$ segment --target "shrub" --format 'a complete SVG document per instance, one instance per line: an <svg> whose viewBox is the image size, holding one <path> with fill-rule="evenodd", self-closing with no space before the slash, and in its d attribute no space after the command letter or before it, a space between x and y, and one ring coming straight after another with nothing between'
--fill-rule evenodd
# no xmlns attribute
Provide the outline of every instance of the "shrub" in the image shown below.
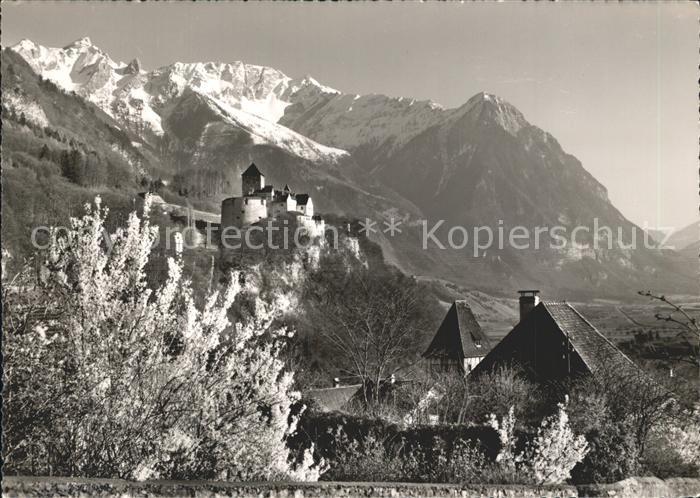
<svg viewBox="0 0 700 498"><path fill-rule="evenodd" d="M313 445L316 459L328 461L331 469L322 477L329 480L365 479L385 468L383 480L398 480L424 482L459 482L476 471L468 470L478 468L476 461L493 462L500 448L497 432L490 427L482 426L450 425L420 426L405 428L377 419L334 413L322 413L307 411L301 416L298 432L290 438L289 445L298 453L303 453ZM461 469L458 462L471 462L467 469ZM361 469L366 465L368 474L362 474ZM382 465L368 464L382 460ZM349 451L350 444L354 450Z"/></svg>
<svg viewBox="0 0 700 498"><path fill-rule="evenodd" d="M485 372L475 379L469 378L468 387L470 396L470 402L467 409L468 420L473 423L481 423L492 414L504 416L513 408L515 419L524 422L535 422L541 418L542 408L542 397L536 385L530 381L516 368L509 366L503 366L491 371Z"/></svg>
<svg viewBox="0 0 700 498"><path fill-rule="evenodd" d="M379 439L374 434L369 434L358 440L349 438L342 427L338 427L333 435L337 449L335 458L330 462L327 477L339 481L401 481L404 476L402 460L398 456L387 449L386 442Z"/></svg>
<svg viewBox="0 0 700 498"><path fill-rule="evenodd" d="M601 425L590 430L586 434L586 438L589 444L589 452L581 462L575 466L572 472L572 480L577 483L607 483L619 481L638 473L639 469L639 452L633 432L628 424L623 421L614 421L606 419Z"/></svg>
<svg viewBox="0 0 700 498"><path fill-rule="evenodd" d="M313 443L317 458L329 462L329 470L322 478L332 480L364 480L430 482L529 483L543 484L558 483L568 479L572 468L586 456L587 448L585 438L575 435L569 424L565 406L561 403L554 414L542 420L537 433L533 435L516 431L517 420L512 407L500 421L494 414L485 426L450 425L416 426L403 429L386 421L334 413L306 412L300 420L300 430L289 442L296 452L305 452Z"/></svg>
<svg viewBox="0 0 700 498"><path fill-rule="evenodd" d="M645 470L660 478L675 477L695 477L699 475L700 469L700 408L696 407L692 410L679 410L661 424L655 427L651 432L642 463Z"/></svg>
<svg viewBox="0 0 700 498"><path fill-rule="evenodd" d="M581 461L587 452L587 444L584 436L575 436L569 425L568 418L564 404L558 404L556 413L543 420L534 439L528 442L523 451L517 451L517 441L514 430L516 423L513 406L509 410L508 415L503 417L500 422L494 414L490 418L489 423L498 432L501 443L501 449L497 457L496 461L507 475L512 475L524 482L532 482L538 484L555 484L563 482L570 477L570 473L574 466Z"/></svg>
<svg viewBox="0 0 700 498"><path fill-rule="evenodd" d="M451 449L441 437L435 436L429 445L410 448L402 441L381 440L371 434L358 441L348 438L341 427L334 432L336 445L340 450L330 465L330 469L325 477L335 480L346 481L393 481L453 483L478 481L487 465L487 459L482 451L462 440L457 441Z"/></svg>
<svg viewBox="0 0 700 498"><path fill-rule="evenodd" d="M624 479L644 471L653 473L664 472L659 465L653 465L655 449L654 434L671 432L666 429L671 414L670 391L641 371L620 372L609 364L592 378L580 379L563 388L571 394L572 425L577 432L585 434L590 446L589 454L572 471L574 482L612 482ZM677 466L673 466L680 471L687 472Z"/></svg>
<svg viewBox="0 0 700 498"><path fill-rule="evenodd" d="M588 446L585 437L575 435L569 425L568 415L565 409L565 405L560 403L556 413L544 419L534 440L529 444L524 453L523 459L536 484L556 484L569 479L571 470L584 458L588 450Z"/></svg>

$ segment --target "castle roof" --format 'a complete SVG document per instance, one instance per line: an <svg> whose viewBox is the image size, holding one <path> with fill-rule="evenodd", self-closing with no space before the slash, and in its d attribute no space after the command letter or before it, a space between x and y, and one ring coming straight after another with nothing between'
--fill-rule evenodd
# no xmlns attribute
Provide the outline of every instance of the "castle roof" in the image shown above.
<svg viewBox="0 0 700 498"><path fill-rule="evenodd" d="M272 185L268 185L264 187L263 188L254 190L252 194L262 194L273 193L274 191L274 186Z"/></svg>
<svg viewBox="0 0 700 498"><path fill-rule="evenodd" d="M484 356L490 347L490 341L481 328L467 302L459 299L453 303L428 348L422 356L427 357L441 356L461 360L465 358Z"/></svg>
<svg viewBox="0 0 700 498"><path fill-rule="evenodd" d="M277 192L273 200L273 202L285 202L292 195L288 192Z"/></svg>
<svg viewBox="0 0 700 498"><path fill-rule="evenodd" d="M283 191L288 192L292 191L291 190L288 184L285 184L283 188Z"/></svg>
<svg viewBox="0 0 700 498"><path fill-rule="evenodd" d="M242 173L242 177L264 177L264 176L259 170L255 164L256 163L251 163L251 165Z"/></svg>
<svg viewBox="0 0 700 498"><path fill-rule="evenodd" d="M307 194L298 194L294 197L296 198L297 205L306 205L311 197Z"/></svg>

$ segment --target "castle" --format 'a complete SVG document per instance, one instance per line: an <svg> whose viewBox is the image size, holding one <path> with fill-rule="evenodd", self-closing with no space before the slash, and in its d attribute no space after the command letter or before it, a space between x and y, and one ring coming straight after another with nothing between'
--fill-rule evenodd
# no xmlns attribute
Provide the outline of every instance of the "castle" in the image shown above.
<svg viewBox="0 0 700 498"><path fill-rule="evenodd" d="M294 194L287 184L282 190L276 190L273 185L265 185L265 178L254 163L249 166L242 174L242 196L227 198L222 202L221 215L221 227L235 226L240 229L266 218L275 218L282 214L290 212L297 214L297 220L309 225L314 218L314 210L312 198L307 194Z"/></svg>

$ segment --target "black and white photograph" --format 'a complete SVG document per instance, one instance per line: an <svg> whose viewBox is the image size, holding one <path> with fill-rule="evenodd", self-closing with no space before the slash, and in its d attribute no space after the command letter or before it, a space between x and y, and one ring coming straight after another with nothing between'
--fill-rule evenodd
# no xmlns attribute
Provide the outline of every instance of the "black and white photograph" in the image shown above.
<svg viewBox="0 0 700 498"><path fill-rule="evenodd" d="M1 27L2 494L9 497L526 498L700 498L700 8L698 2L370 1L218 1L1 1Z"/></svg>

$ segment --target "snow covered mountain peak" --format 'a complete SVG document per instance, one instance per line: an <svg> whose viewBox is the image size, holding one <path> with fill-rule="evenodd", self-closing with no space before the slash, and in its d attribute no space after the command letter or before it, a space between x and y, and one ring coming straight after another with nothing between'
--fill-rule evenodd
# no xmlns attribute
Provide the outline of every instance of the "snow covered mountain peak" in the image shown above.
<svg viewBox="0 0 700 498"><path fill-rule="evenodd" d="M134 75L142 72L141 67L141 63L139 59L135 58L122 69L122 74L130 74Z"/></svg>
<svg viewBox="0 0 700 498"><path fill-rule="evenodd" d="M273 145L289 152L293 155L306 158L318 163L335 164L349 155L346 151L322 145L290 129L235 108L230 107L224 102L195 90L187 90L183 96L182 105L192 105L186 101L193 97L202 102L206 103L208 109L214 111L225 125L238 129L246 129L253 143ZM200 139L207 139L206 132L217 128L210 125Z"/></svg>
<svg viewBox="0 0 700 498"><path fill-rule="evenodd" d="M38 74L51 80L67 91L74 91L99 106L114 118L131 121L140 120L157 136L163 132L152 113L159 113L158 107L163 106L189 88L223 102L228 106L244 111L273 122L278 122L294 95L301 91L313 96L323 94L340 94L337 90L323 85L310 76L295 80L275 68L240 62L176 62L148 72L144 71L137 58L128 63L115 62L103 51L94 45L87 36L61 48L45 47L30 40L23 40L11 48L22 56ZM128 109L135 106L140 109Z"/></svg>
<svg viewBox="0 0 700 498"><path fill-rule="evenodd" d="M86 36L76 40L64 47L64 49L76 48L78 49L91 47L98 48L93 46L91 39Z"/></svg>
<svg viewBox="0 0 700 498"><path fill-rule="evenodd" d="M458 109L446 109L433 102L376 94L362 95L346 94L320 83L310 75L299 78L292 78L275 68L241 62L177 62L146 72L138 60L117 63L85 37L63 48L44 47L29 40L24 40L11 48L24 58L38 74L53 81L67 91L73 91L97 105L128 128L155 144L165 133L164 123L180 97L188 90L212 99L237 122L247 121L240 111L251 117L252 128L260 129L260 120L288 128L320 144L331 147L333 151L312 150L308 157L335 156L338 149L350 151L382 149L388 154L404 145L427 129L438 124L463 123L496 125L515 137L528 124L518 109L499 97L482 91ZM285 142L303 144L295 137ZM302 155L301 146L293 148Z"/></svg>
<svg viewBox="0 0 700 498"><path fill-rule="evenodd" d="M176 62L151 71L144 71L139 60L135 59L128 63L114 61L104 52L94 45L87 36L62 48L45 47L26 39L11 48L25 59L35 72L52 81L66 91L74 92L95 104L128 128L141 135L148 141L159 140L165 133L163 125L177 100L188 90L204 96L219 104L237 122L256 123L250 128L261 129L261 120L274 125L279 121L297 93L303 92L307 99L320 95L336 95L338 91L322 85L309 76L296 81L277 69L240 62ZM323 156L341 157L344 152L337 149L324 150L321 145L302 140L295 135L284 134L281 126L271 128L285 136L285 144L294 143L294 152L301 156L316 158ZM260 140L272 139L270 133L261 133ZM303 148L308 146L308 155Z"/></svg>
<svg viewBox="0 0 700 498"><path fill-rule="evenodd" d="M304 87L311 86L316 88L323 93L334 94L340 94L341 92L333 88L323 85L320 83L310 75L306 75L299 84L299 87Z"/></svg>
<svg viewBox="0 0 700 498"><path fill-rule="evenodd" d="M36 49L40 46L30 39L25 38L21 40L11 48L17 52L22 51L27 51Z"/></svg>

